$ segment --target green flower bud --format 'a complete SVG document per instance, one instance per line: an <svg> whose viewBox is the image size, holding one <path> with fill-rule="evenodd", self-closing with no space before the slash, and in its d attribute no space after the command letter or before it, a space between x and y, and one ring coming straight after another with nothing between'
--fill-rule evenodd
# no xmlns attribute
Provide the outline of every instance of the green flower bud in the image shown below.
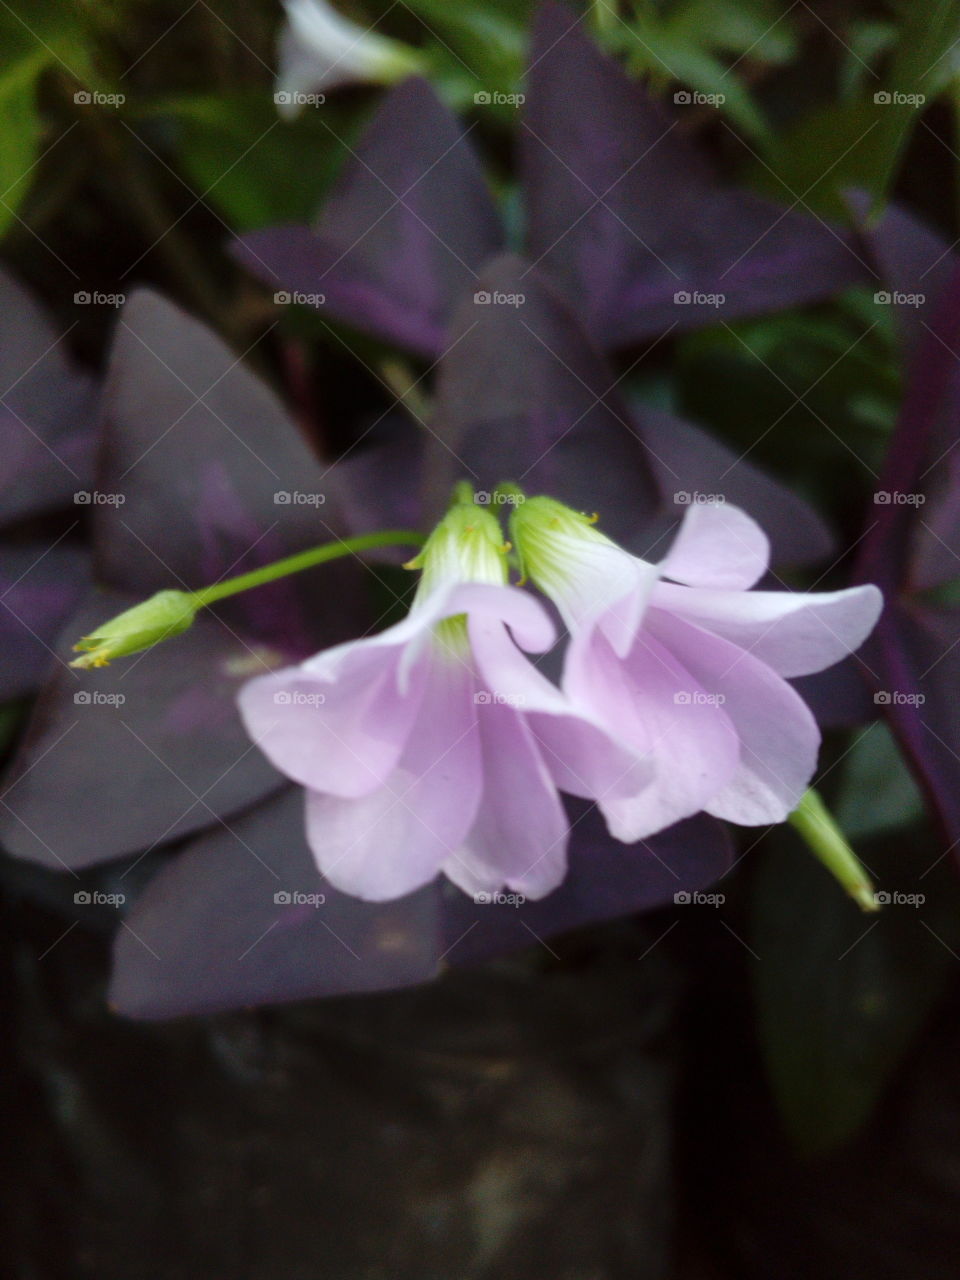
<svg viewBox="0 0 960 1280"><path fill-rule="evenodd" d="M89 635L82 638L73 648L83 655L70 663L72 667L86 669L105 666L115 658L133 654L149 648L188 629L192 624L199 605L193 594L177 590L164 590L106 622Z"/></svg>

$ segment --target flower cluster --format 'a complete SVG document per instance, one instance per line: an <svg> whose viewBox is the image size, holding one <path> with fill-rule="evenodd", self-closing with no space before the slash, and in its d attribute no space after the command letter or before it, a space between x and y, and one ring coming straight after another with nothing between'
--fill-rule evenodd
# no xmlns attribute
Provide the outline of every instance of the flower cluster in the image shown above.
<svg viewBox="0 0 960 1280"><path fill-rule="evenodd" d="M494 893L506 887L534 899L552 891L564 879L569 826L560 791L595 802L615 839L632 844L700 811L747 825L781 822L797 806L815 771L820 736L812 714L785 678L823 670L860 645L879 617L882 599L872 585L819 594L750 590L767 570L768 540L749 516L725 503L690 508L665 559L655 564L632 555L601 533L589 518L545 496L514 502L509 529L523 575L553 601L569 633L560 685L553 685L527 655L544 653L556 643L556 628L542 602L508 581L510 550L495 515L463 494L432 534L413 566L423 571L408 617L384 632L337 646L300 664L251 680L239 695L246 728L275 766L307 790L307 837L322 872L335 887L374 901L408 894L442 873L469 894Z"/></svg>

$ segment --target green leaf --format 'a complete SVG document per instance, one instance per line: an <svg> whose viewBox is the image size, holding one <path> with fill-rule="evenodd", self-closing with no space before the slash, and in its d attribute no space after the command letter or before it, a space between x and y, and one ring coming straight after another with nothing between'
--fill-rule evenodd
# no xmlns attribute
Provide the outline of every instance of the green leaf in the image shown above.
<svg viewBox="0 0 960 1280"><path fill-rule="evenodd" d="M942 89L950 52L960 36L960 0L930 0L925 4L912 4L906 11L906 16L900 27L898 43L886 75L882 76L878 91L889 93L894 100L882 106L880 123L871 140L870 149L877 167L870 188L880 204L890 187L908 138L919 117L919 108L909 101L896 102L897 93L907 98L920 94L930 102Z"/></svg>
<svg viewBox="0 0 960 1280"><path fill-rule="evenodd" d="M149 122L156 118L172 122L172 148L198 197L223 213L234 228L241 232L282 221L312 221L324 193L355 139L359 123L356 108L330 101L305 111L294 123L281 121L269 92L249 94L183 96L137 105L139 119Z"/></svg>
<svg viewBox="0 0 960 1280"><path fill-rule="evenodd" d="M41 46L13 64L5 66L0 74L0 117L4 121L0 133L0 234L4 233L15 219L16 211L29 190L33 170L39 151L41 125L36 102L36 80L49 59L46 51Z"/></svg>

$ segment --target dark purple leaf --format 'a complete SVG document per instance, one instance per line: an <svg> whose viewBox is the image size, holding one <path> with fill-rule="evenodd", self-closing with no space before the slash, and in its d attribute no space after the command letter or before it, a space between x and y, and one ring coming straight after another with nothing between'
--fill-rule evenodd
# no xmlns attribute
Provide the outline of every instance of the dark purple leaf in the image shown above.
<svg viewBox="0 0 960 1280"><path fill-rule="evenodd" d="M311 997L396 988L430 979L446 963L463 964L516 950L567 929L662 905L680 891L704 887L729 870L733 856L723 827L708 819L691 820L638 847L617 845L606 836L596 815L576 808L569 880L540 904L479 905L442 880L392 903L370 904L338 893L322 880L303 838L302 794L292 788L224 829L202 837L153 879L118 936L111 999L116 1010L129 1016L155 1018ZM325 896L322 905L282 900L296 894Z"/></svg>
<svg viewBox="0 0 960 1280"><path fill-rule="evenodd" d="M473 291L476 269L503 244L498 217L474 151L455 117L442 105L426 82L411 78L385 96L376 116L344 167L315 229L299 226L277 227L244 236L235 249L240 262L273 289L324 296L323 311L430 358L444 349L447 322L456 298L465 290Z"/></svg>
<svg viewBox="0 0 960 1280"><path fill-rule="evenodd" d="M649 447L653 470L668 502L672 502L680 516L695 495L719 495L746 511L758 521L770 539L772 563L776 566L805 565L829 556L835 543L825 524L809 504L703 430L666 412L638 406L633 414L637 430Z"/></svg>
<svg viewBox="0 0 960 1280"><path fill-rule="evenodd" d="M943 293L931 326L918 343L902 411L881 480L873 521L858 564L858 580L878 583L888 603L863 658L877 671L875 683L889 718L954 842L960 839L960 724L956 693L960 679L960 610L956 603L956 587L960 569L960 488L957 471L960 413L960 273L958 269Z"/></svg>
<svg viewBox="0 0 960 1280"><path fill-rule="evenodd" d="M90 586L89 554L72 543L62 541L54 546L38 544L8 546L0 550L0 703L32 692L55 660L53 647L65 622Z"/></svg>
<svg viewBox="0 0 960 1280"><path fill-rule="evenodd" d="M75 492L89 488L93 465L96 393L92 378L75 367L64 344L70 329L60 333L41 310L34 298L7 274L0 269L0 452L4 460L0 485L0 522L4 523L71 503Z"/></svg>
<svg viewBox="0 0 960 1280"><path fill-rule="evenodd" d="M10 853L56 869L81 867L116 858L202 829L256 801L280 785L280 779L244 731L234 702L240 683L282 661L282 653L242 643L214 618L199 616L192 629L168 643L105 669L82 673L67 667L71 644L98 623L132 605L133 598L116 593L90 592L59 641L52 676L41 694L0 793L0 843Z"/></svg>
<svg viewBox="0 0 960 1280"><path fill-rule="evenodd" d="M957 266L957 258L946 240L902 207L890 205L875 224L868 219L873 200L866 192L856 191L847 194L847 201L859 225L859 230L867 252L875 262L882 282L878 289L880 296L900 295L883 304L891 306L906 347L912 353L935 315L938 303Z"/></svg>
<svg viewBox="0 0 960 1280"><path fill-rule="evenodd" d="M94 507L97 571L104 584L141 596L168 587L198 588L337 537L344 526L337 475L314 457L274 394L245 368L216 335L156 294L139 290L121 313L104 393L105 443L97 489L104 500ZM305 654L346 635L366 617L358 599L357 565L338 564L243 594L218 609L231 626L292 653Z"/></svg>
<svg viewBox="0 0 960 1280"><path fill-rule="evenodd" d="M536 21L523 124L522 155L529 210L529 256L562 283L585 328L607 347L619 347L672 329L685 330L826 297L868 274L847 236L812 216L782 208L755 195L719 186L702 156L681 136L680 123L597 49L585 33L582 19L561 4L547 3ZM722 305L696 301L694 295L724 295ZM675 294L692 299L678 305Z"/></svg>
<svg viewBox="0 0 960 1280"><path fill-rule="evenodd" d="M605 529L615 537L632 537L645 527L660 504L649 453L618 394L616 376L582 331L571 309L539 274L507 254L488 265L480 278L478 298L466 297L456 311L451 327L452 345L440 368L434 439L428 442L427 481L430 504L441 508L455 479L466 478L479 490L491 490L499 481L512 480L532 493L546 493L582 509L602 511Z"/></svg>

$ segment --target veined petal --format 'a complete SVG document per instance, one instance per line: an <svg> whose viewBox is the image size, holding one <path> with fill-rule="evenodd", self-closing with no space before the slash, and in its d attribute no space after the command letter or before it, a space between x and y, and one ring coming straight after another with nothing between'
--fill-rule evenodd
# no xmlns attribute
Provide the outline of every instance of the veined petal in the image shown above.
<svg viewBox="0 0 960 1280"><path fill-rule="evenodd" d="M795 690L759 659L732 644L659 610L651 610L647 616L650 629L702 683L724 696L723 707L738 733L741 757L735 775L704 806L708 813L746 826L782 822L795 809L814 775L821 736L814 717Z"/></svg>
<svg viewBox="0 0 960 1280"><path fill-rule="evenodd" d="M312 791L307 796L307 838L321 871L335 887L370 901L384 901L404 895L431 881L462 843L476 815L481 793L480 745L472 696L473 678L467 667L438 655L429 665L417 715L398 765L377 790L354 801Z"/></svg>
<svg viewBox="0 0 960 1280"><path fill-rule="evenodd" d="M692 504L688 509L667 555L658 566L662 576L693 586L734 589L749 589L764 575L769 563L769 540L758 524L739 508L723 503Z"/></svg>
<svg viewBox="0 0 960 1280"><path fill-rule="evenodd" d="M653 765L656 774L651 784L634 796L620 819L633 840L642 839L702 810L712 796L731 779L738 765L739 747L735 729L713 690L703 687L666 647L644 630L639 633L628 656L620 660L606 639L598 632L574 634L568 652L562 686L576 705L587 706L606 728Z"/></svg>
<svg viewBox="0 0 960 1280"><path fill-rule="evenodd" d="M425 669L423 663L411 674L405 689L400 689L398 679L400 648L358 641L341 649L323 677L310 669L309 662L250 680L239 693L239 708L249 734L276 767L293 780L313 790L346 797L364 796L381 786L397 764L418 710Z"/></svg>
<svg viewBox="0 0 960 1280"><path fill-rule="evenodd" d="M652 594L651 604L685 619L746 650L782 676L789 677L814 673L829 667L859 647L875 625L883 606L882 594L875 586L867 585L830 593L736 592L659 583Z"/></svg>
<svg viewBox="0 0 960 1280"><path fill-rule="evenodd" d="M481 706L479 720L484 785L482 799L474 821L462 845L443 867L446 875L467 892L495 892L505 886L530 898L542 898L560 884L566 872L566 851L569 831L568 820L554 783L522 714L509 705L493 703Z"/></svg>
<svg viewBox="0 0 960 1280"><path fill-rule="evenodd" d="M651 761L640 756L595 719L587 708L577 707L519 652L498 619L471 614L468 631L478 673L478 697L490 704L513 706L524 713L555 787L568 793L598 802L616 839L635 840L630 823L630 801L652 781L655 771Z"/></svg>

